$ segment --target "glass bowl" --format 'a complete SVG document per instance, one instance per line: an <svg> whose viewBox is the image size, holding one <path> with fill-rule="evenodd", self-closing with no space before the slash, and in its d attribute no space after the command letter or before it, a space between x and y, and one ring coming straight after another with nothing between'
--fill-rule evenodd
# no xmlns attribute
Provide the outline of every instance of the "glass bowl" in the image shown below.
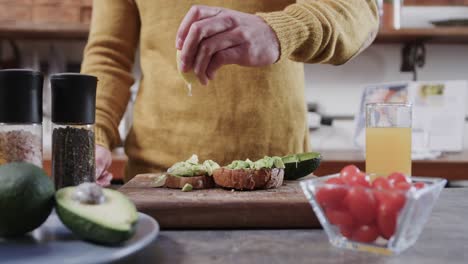
<svg viewBox="0 0 468 264"><path fill-rule="evenodd" d="M432 209L447 181L440 178L410 177L412 184L419 182L423 182L426 186L420 190L413 187L407 191L374 189L367 187L341 185L326 183L327 180L340 177L339 173L309 180L302 181L300 184L316 215L325 231L331 244L336 247L369 252L385 255L399 254L413 245L417 240L422 231L425 224L430 216ZM405 198L404 205L400 206L395 217L396 221L390 234L385 236L389 239L385 239L381 232L383 224L388 218L378 216L377 212L373 222L365 225L374 226L368 229L378 230L379 237L371 242L362 242L362 237L355 240L356 226L362 226L362 224L356 224L356 216L361 219L365 214L357 214L355 209L352 214L350 207L350 199L348 199L353 188L359 188L361 193L374 197L376 205L376 207L369 207L358 203L357 206L362 208L371 208L369 212L376 210L380 210L379 206L384 203L381 197L391 195ZM340 194L343 199L343 205L335 205L349 214L354 220L352 231L348 232L338 223L343 223L347 221L339 220L332 221L328 218L334 217L336 219L336 214L332 215L333 208L323 202L323 192L317 200L317 193L324 189ZM356 189L352 191L356 194Z"/></svg>

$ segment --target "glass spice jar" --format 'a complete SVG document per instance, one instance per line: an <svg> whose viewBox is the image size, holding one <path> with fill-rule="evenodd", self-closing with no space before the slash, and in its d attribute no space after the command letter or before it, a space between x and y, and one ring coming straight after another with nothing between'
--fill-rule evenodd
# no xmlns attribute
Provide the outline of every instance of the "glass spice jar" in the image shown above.
<svg viewBox="0 0 468 264"><path fill-rule="evenodd" d="M52 175L57 189L69 186L75 186L85 182L95 182L95 136L94 131L96 90L97 78L93 76L80 74L68 73L56 74L51 76L52 108Z"/></svg>
<svg viewBox="0 0 468 264"><path fill-rule="evenodd" d="M12 162L28 162L40 167L42 167L42 101L43 79L43 74L37 71L19 69L9 69L5 70L0 70L0 165Z"/></svg>

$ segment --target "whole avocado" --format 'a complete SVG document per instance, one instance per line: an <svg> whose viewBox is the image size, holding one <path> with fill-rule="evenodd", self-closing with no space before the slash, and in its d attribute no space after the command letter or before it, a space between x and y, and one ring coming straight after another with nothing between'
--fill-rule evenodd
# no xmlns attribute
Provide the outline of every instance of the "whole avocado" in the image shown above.
<svg viewBox="0 0 468 264"><path fill-rule="evenodd" d="M54 196L55 190L52 182L42 169L32 164L21 162L16 162L0 166L0 237L13 237L23 235L35 229L45 222L52 210L54 203Z"/></svg>

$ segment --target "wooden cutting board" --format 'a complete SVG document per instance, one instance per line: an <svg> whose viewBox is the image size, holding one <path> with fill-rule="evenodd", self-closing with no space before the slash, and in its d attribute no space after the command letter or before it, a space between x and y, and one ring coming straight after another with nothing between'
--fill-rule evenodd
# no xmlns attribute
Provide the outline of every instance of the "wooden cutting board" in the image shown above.
<svg viewBox="0 0 468 264"><path fill-rule="evenodd" d="M183 192L177 189L157 188L150 187L150 179L143 177L136 177L119 189L135 203L138 210L155 218L164 229L217 229L250 228L318 228L320 225L297 181L286 181L283 186L277 189L250 191L234 191L216 188L203 190L196 190L189 192Z"/></svg>

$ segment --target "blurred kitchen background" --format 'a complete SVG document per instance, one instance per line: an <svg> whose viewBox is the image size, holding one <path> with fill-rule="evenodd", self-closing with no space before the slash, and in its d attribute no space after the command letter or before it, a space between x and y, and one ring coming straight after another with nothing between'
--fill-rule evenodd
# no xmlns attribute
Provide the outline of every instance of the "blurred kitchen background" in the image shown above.
<svg viewBox="0 0 468 264"><path fill-rule="evenodd" d="M401 81L411 81L417 74L417 80L425 81L438 80L468 80L468 0L410 0L400 1L377 0L381 6L382 16L381 30L374 44L355 59L342 66L316 65L305 65L306 79L306 100L309 106L310 113L309 117L312 148L322 150L347 150L354 149L353 137L355 125L353 119L358 109L363 90L368 84ZM30 68L40 70L48 75L58 72L79 72L82 54L86 42L92 10L92 0L0 0L0 68ZM46 153L50 148L50 104L45 100L44 140ZM121 137L124 138L132 122L132 102L120 126ZM468 149L468 129L465 128L464 149ZM45 99L50 98L47 79L44 94ZM136 80L139 78L138 60L134 68ZM138 82L131 88L134 96L138 86Z"/></svg>

